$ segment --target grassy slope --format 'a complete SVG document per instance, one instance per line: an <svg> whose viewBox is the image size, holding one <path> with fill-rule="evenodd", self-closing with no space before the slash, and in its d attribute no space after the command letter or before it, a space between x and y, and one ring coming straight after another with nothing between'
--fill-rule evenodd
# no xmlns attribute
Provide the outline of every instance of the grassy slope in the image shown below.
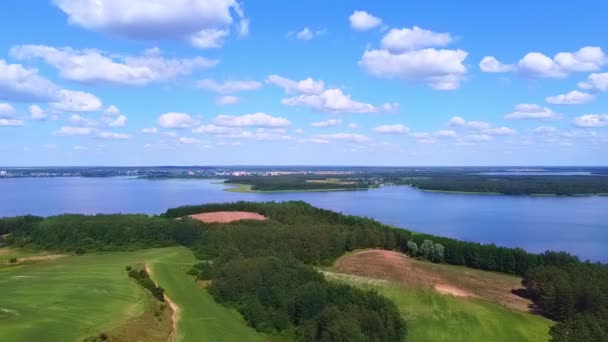
<svg viewBox="0 0 608 342"><path fill-rule="evenodd" d="M266 339L247 325L236 310L226 308L216 303L208 293L195 284L192 277L185 274L195 261L191 252L184 248L175 248L161 260L156 260L151 264L153 279L166 290L166 294L175 302L180 309L178 324L178 333L175 341L262 341Z"/></svg>
<svg viewBox="0 0 608 342"><path fill-rule="evenodd" d="M548 332L552 322L539 316L505 307L483 299L466 297L458 297L440 294L431 288L415 281L395 283L390 281L336 273L326 272L327 278L362 287L375 289L395 302L408 321L408 341L506 341L547 341L549 337ZM446 265L438 265L419 261L415 261L414 267L422 269L432 277L439 277L468 290L472 290L471 285L452 277L456 274L467 278L471 276L462 267ZM485 273L488 278L488 283L494 283L499 279L509 282L509 276L474 270L476 279ZM471 292L485 295L484 289L478 289Z"/></svg>
<svg viewBox="0 0 608 342"><path fill-rule="evenodd" d="M237 313L218 304L204 291L196 287L192 278L184 273L193 262L192 253L184 247L142 250L133 252L99 253L80 256L69 256L51 261L13 266L0 266L0 341L78 341L85 337L97 335L101 331L112 332L121 330L121 325L136 318L157 303L151 303L149 295L125 274L125 266L140 263L150 263L159 283L182 309L180 326L184 331L179 334L188 337L185 341L213 340L217 341L238 339L256 341L262 336L246 326Z"/></svg>

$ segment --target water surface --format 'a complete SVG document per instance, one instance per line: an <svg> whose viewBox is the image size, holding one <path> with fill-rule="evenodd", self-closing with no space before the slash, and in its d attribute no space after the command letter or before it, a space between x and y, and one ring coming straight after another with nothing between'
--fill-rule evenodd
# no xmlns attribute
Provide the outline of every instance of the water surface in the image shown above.
<svg viewBox="0 0 608 342"><path fill-rule="evenodd" d="M315 206L355 215L370 217L385 223L422 232L479 242L513 247L518 246L534 252L548 250L565 250L591 260L608 262L608 197L543 197L446 194L425 192L402 186L388 187L366 191L277 193L236 193L223 191L224 185L212 184L218 180L141 180L123 177L107 178L22 178L0 179L0 216L12 216L30 213L45 216L66 213L135 213L158 214L169 208L183 205L244 200L251 201L272 201L303 200Z"/></svg>

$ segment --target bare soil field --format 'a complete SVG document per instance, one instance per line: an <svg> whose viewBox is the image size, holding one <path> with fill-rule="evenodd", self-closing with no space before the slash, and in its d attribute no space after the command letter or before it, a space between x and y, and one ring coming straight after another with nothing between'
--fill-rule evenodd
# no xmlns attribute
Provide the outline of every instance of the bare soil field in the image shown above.
<svg viewBox="0 0 608 342"><path fill-rule="evenodd" d="M244 220L267 220L267 218L261 214L249 212L237 211L221 211L217 212L213 212L190 215L193 219L202 221L208 223L227 223L235 221Z"/></svg>
<svg viewBox="0 0 608 342"><path fill-rule="evenodd" d="M383 279L395 283L406 285L419 285L431 288L442 294L464 297L472 297L485 299L507 307L523 311L529 311L531 302L512 293L512 290L521 288L521 279L517 277L508 275L471 269L464 267L432 263L413 259L401 253L383 250L362 250L344 256L337 260L333 268L335 272L355 275L377 279Z"/></svg>

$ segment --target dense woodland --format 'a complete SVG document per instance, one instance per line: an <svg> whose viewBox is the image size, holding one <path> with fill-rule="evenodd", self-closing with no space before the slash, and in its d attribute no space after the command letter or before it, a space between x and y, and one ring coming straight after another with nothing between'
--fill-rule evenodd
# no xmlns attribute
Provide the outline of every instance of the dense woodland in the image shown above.
<svg viewBox="0 0 608 342"><path fill-rule="evenodd" d="M331 175L337 182L329 183L319 183L315 181L326 179L328 176L314 175L247 176L243 177L231 177L226 183L239 183L251 185L253 190L268 191L282 190L339 189L365 189L381 184L410 185L419 189L439 191L496 193L508 195L528 195L532 194L563 195L608 194L608 176L599 174L562 176L558 175L483 175L450 170L438 171L409 171L373 172L361 173L350 175Z"/></svg>
<svg viewBox="0 0 608 342"><path fill-rule="evenodd" d="M417 258L524 276L525 293L536 303L536 310L559 322L551 330L553 341L608 341L608 266L584 262L567 253L549 252L534 254L522 250L461 241L413 232L388 226L366 218L345 215L312 207L304 202L264 203L237 202L175 208L158 217L139 215L99 215L95 216L65 215L47 218L27 217L0 219L0 232L8 233L7 242L20 246L70 250L118 250L181 244L190 247L201 261L191 272L201 279L211 280L209 291L217 301L236 308L251 325L260 331L292 335L301 340L339 341L338 336L348 336L353 341L402 340L407 328L392 303L378 295L327 282L311 266L329 265L338 257L349 251L362 248L381 248L401 251ZM226 224L206 224L183 217L191 214L221 210L239 210L256 212L269 217L269 221L243 221Z"/></svg>

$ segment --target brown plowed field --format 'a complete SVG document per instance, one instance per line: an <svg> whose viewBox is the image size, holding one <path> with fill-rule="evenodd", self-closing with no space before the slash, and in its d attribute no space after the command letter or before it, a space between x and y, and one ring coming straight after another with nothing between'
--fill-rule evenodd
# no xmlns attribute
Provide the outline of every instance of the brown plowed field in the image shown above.
<svg viewBox="0 0 608 342"><path fill-rule="evenodd" d="M191 215L189 216L193 218L207 223L227 223L235 221L244 220L266 220L267 218L261 214L249 212L237 211L221 211L219 212L213 212Z"/></svg>

